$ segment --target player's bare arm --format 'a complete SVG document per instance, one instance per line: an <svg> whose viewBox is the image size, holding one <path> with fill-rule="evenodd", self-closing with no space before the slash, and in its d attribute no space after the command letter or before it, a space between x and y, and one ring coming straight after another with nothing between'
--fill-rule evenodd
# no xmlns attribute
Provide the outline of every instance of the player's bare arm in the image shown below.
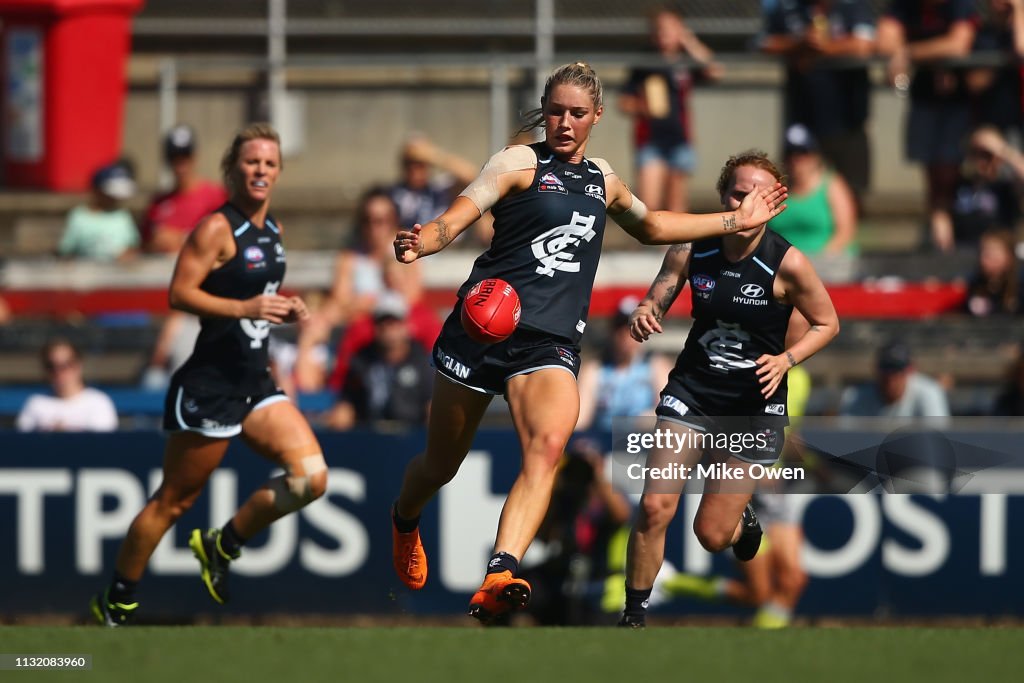
<svg viewBox="0 0 1024 683"><path fill-rule="evenodd" d="M609 199L607 212L629 234L643 244L675 244L695 241L759 227L786 209L784 202L788 195L786 187L780 184L747 194L737 211L705 214L694 214L665 211L650 211L614 173L606 173L606 187Z"/></svg>
<svg viewBox="0 0 1024 683"><path fill-rule="evenodd" d="M764 355L757 359L759 367L757 373L762 384L762 394L771 397L785 373L792 367L803 362L825 347L839 333L839 320L828 292L808 259L797 248L789 248L781 263L775 286L775 299L790 303L806 319L809 326L804 334L778 356Z"/></svg>
<svg viewBox="0 0 1024 683"><path fill-rule="evenodd" d="M417 224L410 230L399 231L394 242L397 261L410 263L418 258L435 253L443 249L501 199L529 187L536 164L535 152L527 147L517 145L508 147L494 155L483 168L479 176L469 184L441 216L423 226Z"/></svg>
<svg viewBox="0 0 1024 683"><path fill-rule="evenodd" d="M648 339L652 333L663 333L661 322L685 285L688 271L691 249L691 245L687 243L672 246L665 255L662 265L646 296L631 316L630 323L630 334L636 340L642 342Z"/></svg>

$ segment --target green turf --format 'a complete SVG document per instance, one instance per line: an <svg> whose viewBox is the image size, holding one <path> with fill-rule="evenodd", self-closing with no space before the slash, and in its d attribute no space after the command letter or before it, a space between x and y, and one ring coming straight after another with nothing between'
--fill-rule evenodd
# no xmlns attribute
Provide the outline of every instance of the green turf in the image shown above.
<svg viewBox="0 0 1024 683"><path fill-rule="evenodd" d="M115 630L87 627L0 627L0 653L92 654L92 672L0 672L0 681L95 680L110 683L241 681L287 683L394 681L404 683L451 681L530 683L534 681L698 682L702 683L840 681L871 683L916 681L970 683L1018 680L1024 667L1024 629L846 628L801 628L772 632L740 628L651 628L641 632L610 629L344 628L216 627L145 627Z"/></svg>

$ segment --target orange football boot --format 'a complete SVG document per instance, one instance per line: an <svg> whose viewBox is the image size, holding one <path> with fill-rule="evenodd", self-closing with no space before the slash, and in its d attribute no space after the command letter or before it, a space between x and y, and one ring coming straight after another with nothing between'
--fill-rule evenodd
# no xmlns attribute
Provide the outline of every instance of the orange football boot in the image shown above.
<svg viewBox="0 0 1024 683"><path fill-rule="evenodd" d="M418 528L411 532L401 533L397 529L392 518L393 544L393 565L401 581L411 590L419 590L425 585L427 577L427 558L421 540Z"/></svg>
<svg viewBox="0 0 1024 683"><path fill-rule="evenodd" d="M528 604L531 593L531 588L528 582L523 579L513 577L511 572L507 570L499 573L491 573L486 575L483 584L471 599L468 614L486 624L490 623L496 618L510 611L524 608Z"/></svg>

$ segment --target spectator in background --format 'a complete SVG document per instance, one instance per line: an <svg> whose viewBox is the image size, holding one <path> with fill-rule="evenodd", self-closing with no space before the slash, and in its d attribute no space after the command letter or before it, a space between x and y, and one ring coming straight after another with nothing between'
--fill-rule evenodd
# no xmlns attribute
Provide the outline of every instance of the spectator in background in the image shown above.
<svg viewBox="0 0 1024 683"><path fill-rule="evenodd" d="M134 195L137 186L130 168L126 163L116 162L99 168L92 176L90 196L86 204L74 207L68 214L63 235L58 246L58 252L61 256L104 261L124 260L133 256L139 245L139 234L132 215L121 204Z"/></svg>
<svg viewBox="0 0 1024 683"><path fill-rule="evenodd" d="M419 263L409 267L401 267L395 261L392 241L400 228L398 208L385 188L372 188L365 193L359 203L353 241L349 247L340 251L335 260L334 278L328 295L311 319L300 327L295 372L296 388L303 392L320 391L325 379L322 365L316 362L314 349L328 341L334 328L346 325L373 311L378 297L389 289L386 279L391 278L390 288L407 296L406 304L419 300L422 288Z"/></svg>
<svg viewBox="0 0 1024 683"><path fill-rule="evenodd" d="M917 371L913 365L911 352L908 346L901 342L892 342L882 347L877 354L877 377L876 384L847 388L841 397L840 414L847 416L904 418L925 417L949 417L950 411L945 391L938 382Z"/></svg>
<svg viewBox="0 0 1024 683"><path fill-rule="evenodd" d="M855 197L842 176L826 168L813 134L802 124L795 124L786 131L784 147L785 171L789 188L788 209L771 221L769 227L807 255L828 254L841 254L853 246L856 233L857 210Z"/></svg>
<svg viewBox="0 0 1024 683"><path fill-rule="evenodd" d="M968 313L976 317L1004 314L1016 315L1024 311L1024 293L1020 265L1015 253L1016 240L1010 231L1002 229L993 229L983 233L980 240L977 270L969 281L965 306Z"/></svg>
<svg viewBox="0 0 1024 683"><path fill-rule="evenodd" d="M873 54L875 41L875 22L868 0L762 0L765 26L761 47L763 53L783 57L786 65L783 124L786 131L794 124L803 124L819 142L822 155L851 186L859 207L870 184L870 166L869 143L865 126L869 113L870 85L867 64L849 61L865 59Z"/></svg>
<svg viewBox="0 0 1024 683"><path fill-rule="evenodd" d="M940 223L944 226L951 226L955 243L958 248L977 249L980 237L986 231L998 228L1014 230L1021 220L1020 192L1024 178L1024 157L1009 144L994 126L986 125L975 130L967 140L966 160L961 171L950 210L951 218Z"/></svg>
<svg viewBox="0 0 1024 683"><path fill-rule="evenodd" d="M652 210L686 211L688 207L688 181L696 166L689 101L694 83L720 78L723 69L713 61L714 54L686 25L679 15L667 9L655 11L650 20L651 40L663 62L656 66L642 66L632 68L619 101L620 111L634 118L635 167L638 197ZM693 62L683 62L682 57L689 57Z"/></svg>
<svg viewBox="0 0 1024 683"><path fill-rule="evenodd" d="M299 341L301 334L301 327L297 333L281 327L272 328L269 338L269 354L271 374L280 389L304 411L307 407L303 402L303 393L309 393L306 388L313 385L317 391L322 388L331 362L329 349L326 340L304 350L300 367ZM323 303L324 295L321 290L307 290L300 293L300 297L305 301L311 316L316 315Z"/></svg>
<svg viewBox="0 0 1024 683"><path fill-rule="evenodd" d="M614 418L653 415L661 388L666 384L671 362L659 354L649 354L630 335L629 326L630 316L640 301L635 296L621 299L612 322L610 338L601 361L586 360L582 365L578 382L581 402L577 430L595 428L611 432Z"/></svg>
<svg viewBox="0 0 1024 683"><path fill-rule="evenodd" d="M408 307L401 295L389 293L378 298L373 314L375 335L372 343L356 353L353 358L337 402L326 417L329 428L345 430L358 426L368 426L381 421L393 422L405 426L422 426L426 424L432 390L433 373L428 352L411 338L407 321Z"/></svg>
<svg viewBox="0 0 1024 683"><path fill-rule="evenodd" d="M374 188L365 193L359 203L354 240L350 247L340 252L336 258L334 278L324 312L333 325L343 324L362 314L372 311L378 296L387 289L384 282L386 268L394 262L393 238L402 226L398 207L384 188ZM420 288L421 272L418 268L400 270L408 282L404 285L411 290Z"/></svg>
<svg viewBox="0 0 1024 683"><path fill-rule="evenodd" d="M425 225L444 212L460 191L477 176L479 168L471 162L440 148L421 133L414 133L408 137L403 147L400 161L402 170L400 181L385 190L394 202L398 212L398 222L402 227L409 228L416 224ZM439 169L443 172L438 177L432 177L432 169Z"/></svg>
<svg viewBox="0 0 1024 683"><path fill-rule="evenodd" d="M1024 345L1018 345L1016 356L1007 371L1005 381L995 401L992 411L993 416L1024 416Z"/></svg>
<svg viewBox="0 0 1024 683"><path fill-rule="evenodd" d="M191 354L200 331L200 322L197 316L182 311L170 310L165 318L146 367L143 371L140 380L141 388L151 391L163 391L167 389L171 375L181 367Z"/></svg>
<svg viewBox="0 0 1024 683"><path fill-rule="evenodd" d="M964 68L943 65L943 60L966 57L970 53L979 20L973 0L893 0L886 14L879 19L878 38L879 51L889 58L888 70L890 80L900 92L909 87L910 104L906 127L905 152L908 159L924 165L926 174L928 224L932 243L937 250L948 252L954 248L953 230L950 224L950 207L963 155L961 141L966 137L971 125L971 107Z"/></svg>
<svg viewBox="0 0 1024 683"><path fill-rule="evenodd" d="M1021 135L1024 118L1021 69L1019 60L1024 57L1024 0L988 0L988 10L986 20L977 33L972 52L987 53L1002 53L1008 63L992 68L972 69L968 74L970 89L976 94L975 115L976 123L993 125L1005 133L1015 132Z"/></svg>
<svg viewBox="0 0 1024 683"><path fill-rule="evenodd" d="M83 378L81 357L77 348L68 340L59 338L48 341L44 346L41 353L42 362L52 389L52 395L38 394L31 395L17 417L16 426L19 431L35 431L106 432L118 430L118 417L114 404L105 393L85 385Z"/></svg>
<svg viewBox="0 0 1024 683"><path fill-rule="evenodd" d="M400 295L408 306L407 324L413 340L425 349L432 349L441 329L441 323L436 312L422 297L422 287L403 288L410 282L404 275L405 266L394 261L385 266L385 285L388 289L381 296ZM328 381L329 389L337 394L342 390L352 359L359 351L373 342L374 336L374 323L372 315L366 314L353 320L347 327L337 347L334 360L334 368Z"/></svg>
<svg viewBox="0 0 1024 683"><path fill-rule="evenodd" d="M152 199L146 212L143 229L147 251L177 254L191 231L205 216L213 212L227 201L227 193L222 185L201 177L196 168L196 135L190 126L178 124L165 135L163 149L164 159L173 174L173 186L170 191L156 196Z"/></svg>

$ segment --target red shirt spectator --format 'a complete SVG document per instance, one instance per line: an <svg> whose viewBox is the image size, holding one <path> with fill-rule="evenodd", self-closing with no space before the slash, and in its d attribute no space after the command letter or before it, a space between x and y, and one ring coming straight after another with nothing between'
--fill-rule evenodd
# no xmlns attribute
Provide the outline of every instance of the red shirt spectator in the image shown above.
<svg viewBox="0 0 1024 683"><path fill-rule="evenodd" d="M374 320L372 314L366 314L352 321L339 343L337 349L335 366L327 385L336 394L342 389L353 358L358 352L371 344L374 339ZM441 329L441 322L433 310L421 301L409 306L407 321L411 338L425 349L432 350Z"/></svg>
<svg viewBox="0 0 1024 683"><path fill-rule="evenodd" d="M216 210L227 201L227 193L221 185L197 176L195 157L195 134L189 126L179 125L171 129L165 139L164 150L165 158L174 176L174 186L172 190L154 197L147 209L143 225L143 237L148 249L156 252L177 253L192 230L202 218Z"/></svg>
<svg viewBox="0 0 1024 683"><path fill-rule="evenodd" d="M145 226L147 241L151 238L157 228L177 231L186 237L203 217L211 213L227 201L227 193L220 184L200 178L190 189L176 189L154 197L147 210L145 217Z"/></svg>

